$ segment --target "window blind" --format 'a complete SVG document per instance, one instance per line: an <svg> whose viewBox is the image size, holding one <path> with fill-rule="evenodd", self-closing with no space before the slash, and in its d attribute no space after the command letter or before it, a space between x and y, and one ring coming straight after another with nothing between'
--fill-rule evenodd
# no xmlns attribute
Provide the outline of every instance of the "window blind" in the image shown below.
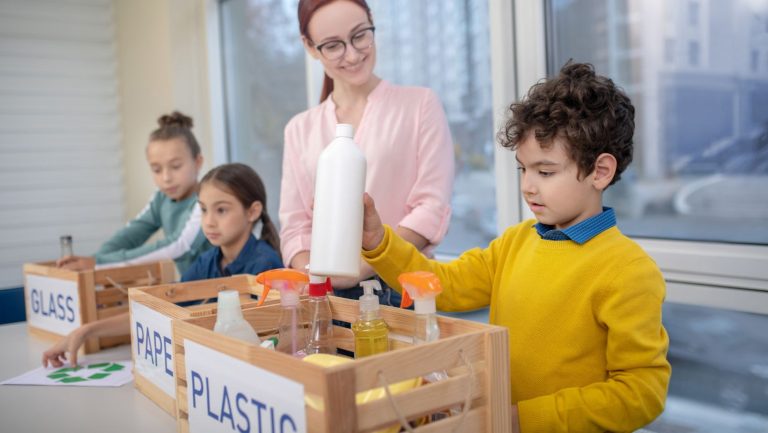
<svg viewBox="0 0 768 433"><path fill-rule="evenodd" d="M75 254L85 255L93 253L123 222L122 164L117 72L116 37L113 3L109 0L50 1L34 0L5 0L0 3L0 289L23 285L22 263L57 259L59 254L59 235L72 234Z"/></svg>

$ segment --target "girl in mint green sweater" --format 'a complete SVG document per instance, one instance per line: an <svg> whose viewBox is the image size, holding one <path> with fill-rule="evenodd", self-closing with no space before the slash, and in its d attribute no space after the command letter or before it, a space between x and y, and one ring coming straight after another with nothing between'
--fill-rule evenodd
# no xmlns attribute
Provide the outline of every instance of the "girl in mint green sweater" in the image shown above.
<svg viewBox="0 0 768 433"><path fill-rule="evenodd" d="M210 247L200 228L201 215L197 200L198 176L203 160L199 145L191 131L193 123L191 118L178 112L158 118L159 128L152 132L146 150L146 157L152 173L154 182L158 189L139 215L112 236L92 257L70 256L60 259L56 264L64 268L77 270L90 269L96 266L110 267L144 263L166 259L174 260L180 273L184 272L199 255ZM165 237L157 242L145 243L149 238L161 228Z"/></svg>

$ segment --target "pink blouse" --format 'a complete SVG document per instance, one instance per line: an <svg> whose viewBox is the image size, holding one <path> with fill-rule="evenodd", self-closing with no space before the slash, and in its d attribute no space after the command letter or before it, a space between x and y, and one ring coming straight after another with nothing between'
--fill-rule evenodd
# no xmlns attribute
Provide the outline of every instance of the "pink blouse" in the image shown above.
<svg viewBox="0 0 768 433"><path fill-rule="evenodd" d="M438 244L443 238L447 230L451 212L450 204L454 175L454 154L450 132L446 117L437 95L428 88L397 86L382 80L370 94L354 139L366 156L367 162L366 190L372 197L384 223L393 227L402 226L414 231L429 240L431 246ZM337 120L334 101L329 97L322 103L293 117L286 126L279 216L282 257L288 265L296 254L310 249L312 222L312 208L317 164L320 153L334 138Z"/></svg>

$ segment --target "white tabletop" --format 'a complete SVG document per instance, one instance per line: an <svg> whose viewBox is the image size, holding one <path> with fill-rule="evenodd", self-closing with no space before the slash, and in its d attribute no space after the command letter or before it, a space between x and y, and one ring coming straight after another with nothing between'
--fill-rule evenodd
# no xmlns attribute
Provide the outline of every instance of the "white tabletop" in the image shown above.
<svg viewBox="0 0 768 433"><path fill-rule="evenodd" d="M129 383L117 388L68 387L0 385L0 431L19 433L57 432L110 432L173 433L176 428L175 419L161 409ZM42 352L50 346L52 342L28 334L26 323L0 325L0 381L14 377L40 366ZM130 346L125 345L95 354L101 359L116 361L130 360Z"/></svg>

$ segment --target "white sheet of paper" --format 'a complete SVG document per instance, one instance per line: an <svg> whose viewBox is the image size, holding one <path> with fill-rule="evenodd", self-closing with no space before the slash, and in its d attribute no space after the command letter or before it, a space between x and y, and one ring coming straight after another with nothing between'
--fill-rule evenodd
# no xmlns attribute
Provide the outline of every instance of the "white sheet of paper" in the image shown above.
<svg viewBox="0 0 768 433"><path fill-rule="evenodd" d="M132 361L92 361L83 363L74 369L68 366L57 368L50 367L48 368L40 367L10 379L0 382L0 385L26 385L59 386L102 387L118 387L133 381L132 366Z"/></svg>

